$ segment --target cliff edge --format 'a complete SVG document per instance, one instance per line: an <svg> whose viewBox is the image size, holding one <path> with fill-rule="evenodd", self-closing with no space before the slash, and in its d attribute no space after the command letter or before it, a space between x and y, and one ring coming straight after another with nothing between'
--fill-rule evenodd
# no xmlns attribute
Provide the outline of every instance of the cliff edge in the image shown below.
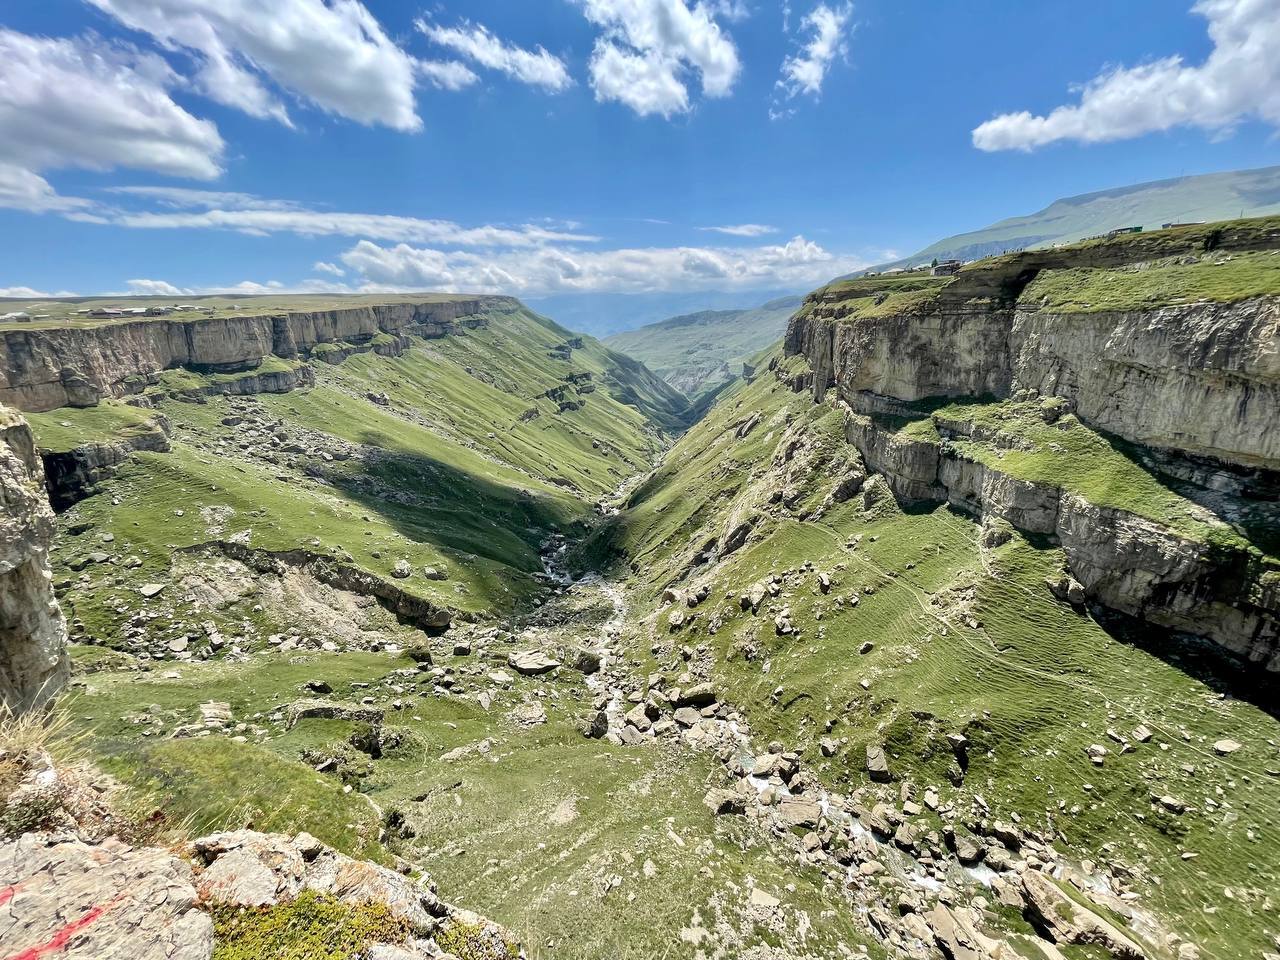
<svg viewBox="0 0 1280 960"><path fill-rule="evenodd" d="M67 682L69 670L66 649L66 625L52 590L48 553L54 531L54 516L45 495L43 470L31 431L23 418L0 405L0 704L18 714L50 700Z"/></svg>

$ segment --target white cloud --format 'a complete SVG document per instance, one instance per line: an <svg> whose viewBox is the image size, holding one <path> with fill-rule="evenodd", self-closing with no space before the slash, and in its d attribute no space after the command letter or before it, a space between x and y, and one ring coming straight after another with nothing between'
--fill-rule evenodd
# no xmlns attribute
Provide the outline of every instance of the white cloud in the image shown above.
<svg viewBox="0 0 1280 960"><path fill-rule="evenodd" d="M240 192L202 190L198 189L161 186L131 186L108 188L108 192L120 195L145 198L155 200L162 206L173 209L237 209L304 210L304 206L293 201L271 200Z"/></svg>
<svg viewBox="0 0 1280 960"><path fill-rule="evenodd" d="M563 61L540 46L534 52L503 41L482 25L464 21L459 27L443 27L419 18L416 22L417 29L432 41L486 68L501 72L523 83L541 87L551 92L561 92L569 88L573 82Z"/></svg>
<svg viewBox="0 0 1280 960"><path fill-rule="evenodd" d="M1104 72L1085 85L1078 104L1060 106L1044 117L1025 111L1001 115L975 128L973 144L983 150L1031 149L1060 140L1094 143L1125 139L1180 126L1196 126L1217 132L1251 116L1280 128L1280 4L1273 0L1199 0L1191 10L1207 19L1213 50L1202 65L1188 67L1178 55L1134 67L1118 67Z"/></svg>
<svg viewBox="0 0 1280 960"><path fill-rule="evenodd" d="M519 295L577 292L689 291L732 288L757 289L784 287L808 288L828 281L832 276L868 265L860 258L832 254L801 236L785 244L733 249L690 247L621 249L605 251L586 251L547 245L481 255L467 251L450 251L399 244L388 248L363 239L341 256L342 262L365 281L361 289L428 289L452 292L496 292Z"/></svg>
<svg viewBox="0 0 1280 960"><path fill-rule="evenodd" d="M104 222L135 229L221 229L261 236L279 233L290 233L308 237L330 236L361 237L390 242L410 242L469 247L521 247L553 242L595 242L595 236L529 224L509 227L489 225L468 228L454 222L392 215L315 210L289 201L265 200L247 194L160 187L136 187L116 189L116 194L136 196L160 201L164 209L113 209L100 211Z"/></svg>
<svg viewBox="0 0 1280 960"><path fill-rule="evenodd" d="M764 236L778 232L776 227L758 224L742 224L738 225L715 226L698 228L703 231L720 233L726 235L738 237L754 238Z"/></svg>
<svg viewBox="0 0 1280 960"><path fill-rule="evenodd" d="M12 164L0 163L0 208L16 209L34 213L53 212L65 213L84 210L92 206L90 201L80 198L62 196L43 178L29 170Z"/></svg>
<svg viewBox="0 0 1280 960"><path fill-rule="evenodd" d="M197 81L205 95L254 116L289 122L286 107L265 81L329 112L368 125L382 125L406 132L422 129L413 97L418 64L388 37L374 16L357 0L187 0L87 0L131 28L149 34L166 47L188 51L198 62Z"/></svg>
<svg viewBox="0 0 1280 960"><path fill-rule="evenodd" d="M803 43L799 52L785 59L777 85L788 99L803 94L816 97L820 95L824 81L834 60L847 55L847 43L846 32L853 14L852 4L848 3L833 8L822 2L801 21L800 29L809 31L808 40Z"/></svg>
<svg viewBox="0 0 1280 960"><path fill-rule="evenodd" d="M169 91L182 83L161 57L92 36L73 39L37 38L0 27L0 205L36 212L53 211L79 219L92 218L92 204L85 199L60 196L39 173L47 170L76 167L100 170L127 167L204 180L220 174L224 143L213 123L194 117L172 100Z"/></svg>
<svg viewBox="0 0 1280 960"><path fill-rule="evenodd" d="M738 4L696 3L691 9L685 0L578 0L587 19L602 29L602 36L597 39L590 64L591 84L598 101L619 101L641 115L660 115L666 117L691 109L687 83L690 74L697 73L705 97L727 97L742 69L733 40L722 30L715 17L737 15Z"/></svg>
<svg viewBox="0 0 1280 960"><path fill-rule="evenodd" d="M418 72L437 88L456 92L473 85L479 81L479 77L464 64L457 61L426 61L418 60L417 65Z"/></svg>
<svg viewBox="0 0 1280 960"><path fill-rule="evenodd" d="M319 261L314 264L312 269L317 272L326 273L340 278L345 276L346 272L343 268L333 263L324 261Z"/></svg>
<svg viewBox="0 0 1280 960"><path fill-rule="evenodd" d="M127 281L127 285L131 294L138 296L188 296L193 295L193 291L180 288L162 280L146 279L136 279Z"/></svg>

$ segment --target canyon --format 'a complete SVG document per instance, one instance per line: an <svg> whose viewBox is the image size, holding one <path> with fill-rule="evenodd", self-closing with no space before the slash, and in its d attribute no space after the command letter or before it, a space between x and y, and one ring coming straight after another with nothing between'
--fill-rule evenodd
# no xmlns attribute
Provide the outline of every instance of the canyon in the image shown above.
<svg viewBox="0 0 1280 960"><path fill-rule="evenodd" d="M262 930L339 931L370 922L387 938L350 947L351 959L678 956L963 958L1070 957L1255 960L1273 949L1280 811L1273 689L1279 662L1280 225L1260 219L1123 237L979 261L946 278L919 271L839 280L808 296L776 342L695 407L641 364L502 297L409 297L317 311L267 305L246 316L57 323L3 330L1 399L25 413L5 413L0 461L0 574L6 584L0 650L6 702L25 710L64 687L62 710L88 756L65 759L54 736L7 769L0 860L34 876L51 860L166 877L153 920L199 958L256 950ZM15 901L23 950L53 930L56 895Z"/></svg>

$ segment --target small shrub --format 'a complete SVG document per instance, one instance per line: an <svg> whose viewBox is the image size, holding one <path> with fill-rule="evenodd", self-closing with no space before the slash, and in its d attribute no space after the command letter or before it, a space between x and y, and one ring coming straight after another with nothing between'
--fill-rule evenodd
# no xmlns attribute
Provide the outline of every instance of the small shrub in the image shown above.
<svg viewBox="0 0 1280 960"><path fill-rule="evenodd" d="M455 920L449 923L442 932L436 935L436 942L441 949L455 956L460 960L515 960L520 956L518 947L507 942L498 927L492 924L459 922Z"/></svg>

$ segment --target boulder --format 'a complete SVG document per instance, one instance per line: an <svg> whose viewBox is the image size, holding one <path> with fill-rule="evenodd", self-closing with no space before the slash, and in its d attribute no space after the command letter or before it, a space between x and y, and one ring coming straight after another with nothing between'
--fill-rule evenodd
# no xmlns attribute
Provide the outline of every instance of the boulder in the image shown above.
<svg viewBox="0 0 1280 960"><path fill-rule="evenodd" d="M1126 933L1085 906L1085 895L1081 892L1072 897L1049 876L1037 870L1029 869L1022 874L1022 886L1028 911L1056 942L1081 945L1094 945L1106 950L1119 960L1148 960L1148 953Z"/></svg>
<svg viewBox="0 0 1280 960"><path fill-rule="evenodd" d="M704 797L704 803L716 816L731 815L742 815L746 813L747 805L746 798L741 792L727 789L710 789Z"/></svg>
<svg viewBox="0 0 1280 960"><path fill-rule="evenodd" d="M884 748L880 745L867 745L866 750L866 768L871 780L878 782L889 782L892 778Z"/></svg>
<svg viewBox="0 0 1280 960"><path fill-rule="evenodd" d="M527 676L535 676L545 674L555 670L561 666L559 662L540 650L513 651L508 657L508 665L522 675Z"/></svg>
<svg viewBox="0 0 1280 960"><path fill-rule="evenodd" d="M822 814L822 808L818 802L801 797L787 796L782 798L774 809L779 823L784 827L789 829L802 828L812 829L818 827Z"/></svg>

